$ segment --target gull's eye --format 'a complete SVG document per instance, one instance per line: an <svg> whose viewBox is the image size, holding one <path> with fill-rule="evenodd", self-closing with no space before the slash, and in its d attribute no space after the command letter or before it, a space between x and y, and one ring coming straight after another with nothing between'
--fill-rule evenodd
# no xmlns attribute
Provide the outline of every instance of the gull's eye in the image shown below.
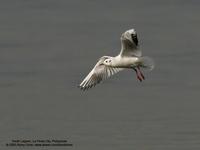
<svg viewBox="0 0 200 150"><path fill-rule="evenodd" d="M107 63L109 61L106 60L105 62Z"/></svg>

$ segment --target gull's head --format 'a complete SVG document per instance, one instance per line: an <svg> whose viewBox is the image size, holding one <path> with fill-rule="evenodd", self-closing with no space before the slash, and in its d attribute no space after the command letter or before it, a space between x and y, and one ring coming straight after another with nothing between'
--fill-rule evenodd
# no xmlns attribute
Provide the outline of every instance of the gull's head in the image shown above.
<svg viewBox="0 0 200 150"><path fill-rule="evenodd" d="M137 34L135 30L136 29L130 29L126 31L122 34L121 39L124 40L128 40L133 43L137 46L138 45L138 41Z"/></svg>
<svg viewBox="0 0 200 150"><path fill-rule="evenodd" d="M103 63L104 65L108 66L112 66L112 59L110 58L106 59L105 59Z"/></svg>

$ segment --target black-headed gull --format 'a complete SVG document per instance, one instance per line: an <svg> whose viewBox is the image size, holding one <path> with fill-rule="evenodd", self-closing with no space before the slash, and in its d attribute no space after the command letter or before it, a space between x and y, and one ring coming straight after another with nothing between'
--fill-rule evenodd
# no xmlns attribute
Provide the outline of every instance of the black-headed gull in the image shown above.
<svg viewBox="0 0 200 150"><path fill-rule="evenodd" d="M139 44L137 34L135 30L134 29L130 29L125 32L121 35L121 49L120 54L114 57L109 56L105 56L101 57L97 63L91 71L80 84L79 87L83 90L85 90L94 86L98 83L107 78L126 68L128 69L132 69L136 72L137 78L140 81L144 80L145 78L143 74L140 69L140 67L145 68L149 68L147 69L152 70L154 67L154 63L152 59L146 56L142 58L142 53L140 49L139 48Z"/></svg>

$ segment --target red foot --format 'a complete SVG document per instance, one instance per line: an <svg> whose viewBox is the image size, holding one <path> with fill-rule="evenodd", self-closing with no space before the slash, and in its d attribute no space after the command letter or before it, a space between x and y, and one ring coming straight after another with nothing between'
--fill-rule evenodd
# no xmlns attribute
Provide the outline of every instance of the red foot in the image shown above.
<svg viewBox="0 0 200 150"><path fill-rule="evenodd" d="M145 80L145 76L143 74L140 69L140 67L137 67L141 77L142 77L143 80Z"/></svg>
<svg viewBox="0 0 200 150"><path fill-rule="evenodd" d="M136 73L137 77L137 79L141 82L143 80L145 80L145 78L139 67L135 68L134 69Z"/></svg>
<svg viewBox="0 0 200 150"><path fill-rule="evenodd" d="M139 75L138 76L137 74L137 78L141 83L142 79Z"/></svg>

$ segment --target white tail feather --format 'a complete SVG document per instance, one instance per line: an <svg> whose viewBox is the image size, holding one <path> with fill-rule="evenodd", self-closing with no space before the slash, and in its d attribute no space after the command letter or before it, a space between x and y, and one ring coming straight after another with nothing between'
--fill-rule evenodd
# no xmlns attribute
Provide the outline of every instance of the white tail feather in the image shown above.
<svg viewBox="0 0 200 150"><path fill-rule="evenodd" d="M140 57L139 60L141 63L141 67L145 68L150 70L150 71L154 69L155 65L155 64L152 58L148 57L149 56L143 56L145 57Z"/></svg>

